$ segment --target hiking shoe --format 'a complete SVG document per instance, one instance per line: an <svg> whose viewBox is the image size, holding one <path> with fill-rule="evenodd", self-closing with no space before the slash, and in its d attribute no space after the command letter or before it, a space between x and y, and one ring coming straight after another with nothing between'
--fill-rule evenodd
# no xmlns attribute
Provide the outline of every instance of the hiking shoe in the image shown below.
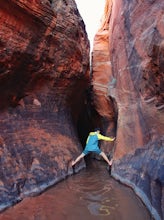
<svg viewBox="0 0 164 220"><path fill-rule="evenodd" d="M107 168L108 172L111 173L111 166L108 165Z"/></svg>

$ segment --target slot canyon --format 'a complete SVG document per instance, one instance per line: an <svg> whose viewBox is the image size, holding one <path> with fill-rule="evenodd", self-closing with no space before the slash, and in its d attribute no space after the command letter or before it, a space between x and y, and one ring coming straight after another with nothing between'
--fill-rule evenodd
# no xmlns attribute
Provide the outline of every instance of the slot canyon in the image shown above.
<svg viewBox="0 0 164 220"><path fill-rule="evenodd" d="M164 0L106 0L100 26L94 38L93 48L90 60L90 46L84 23L74 0L0 0L0 7L0 140L0 211L5 213L5 209L29 197L38 195L48 188L85 168L85 159L78 163L74 171L70 165L71 160L80 154L85 145L88 133L96 127L100 127L103 135L116 137L115 142L102 142L101 147L106 154L114 159L111 171L111 176L118 181L131 187L147 208L155 220L163 220L164 214L164 67ZM92 155L95 159L100 160L99 156Z"/></svg>

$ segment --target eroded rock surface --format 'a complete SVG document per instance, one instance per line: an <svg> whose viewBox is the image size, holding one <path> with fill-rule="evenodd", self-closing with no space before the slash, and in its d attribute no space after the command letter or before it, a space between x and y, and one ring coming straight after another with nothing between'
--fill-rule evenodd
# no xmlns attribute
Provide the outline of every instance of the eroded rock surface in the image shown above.
<svg viewBox="0 0 164 220"><path fill-rule="evenodd" d="M101 26L95 37L93 52L93 74L92 81L96 110L105 118L107 114L109 123L107 130L112 131L112 124L109 119L114 120L117 115L117 137L114 149L114 165L112 171L112 175L124 182L132 186L143 200L156 219L164 219L164 196L163 192L164 188L164 173L163 169L164 163L164 144L163 140L164 122L164 33L163 13L164 9L164 3L162 0L152 1L147 1L107 0Z"/></svg>
<svg viewBox="0 0 164 220"><path fill-rule="evenodd" d="M85 91L88 85L89 71L89 44L84 24L80 16L75 3L73 0L61 0L45 1L35 0L31 1L21 0L6 0L0 2L0 107L0 208L1 210L27 195L40 192L47 187L64 178L72 172L68 167L69 161L82 150L76 134L75 127L77 119L84 101Z"/></svg>

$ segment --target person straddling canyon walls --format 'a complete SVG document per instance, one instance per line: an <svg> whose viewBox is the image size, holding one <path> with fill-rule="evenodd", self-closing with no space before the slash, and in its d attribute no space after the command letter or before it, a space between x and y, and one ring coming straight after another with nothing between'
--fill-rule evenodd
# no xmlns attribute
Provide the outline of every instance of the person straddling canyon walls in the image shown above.
<svg viewBox="0 0 164 220"><path fill-rule="evenodd" d="M116 140L115 139L115 136L114 138L103 136L105 135L100 134L100 129L98 128L96 128L94 132L90 132L88 137L86 143L85 149L83 151L76 159L72 161L72 166L73 166L89 153L93 152L102 156L104 160L108 163L109 167L110 168L112 164L113 160L111 158L110 162L109 160L105 153L99 148L98 143L99 140L112 141Z"/></svg>

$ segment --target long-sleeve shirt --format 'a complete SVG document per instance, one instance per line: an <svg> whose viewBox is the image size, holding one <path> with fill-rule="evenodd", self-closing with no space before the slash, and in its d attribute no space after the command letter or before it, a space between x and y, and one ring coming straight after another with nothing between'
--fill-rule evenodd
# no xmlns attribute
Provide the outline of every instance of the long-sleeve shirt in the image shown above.
<svg viewBox="0 0 164 220"><path fill-rule="evenodd" d="M96 132L90 132L86 142L86 146L85 149L89 151L93 151L99 148L98 145L98 141L100 140L111 141L112 141L116 138L112 138L104 136Z"/></svg>

